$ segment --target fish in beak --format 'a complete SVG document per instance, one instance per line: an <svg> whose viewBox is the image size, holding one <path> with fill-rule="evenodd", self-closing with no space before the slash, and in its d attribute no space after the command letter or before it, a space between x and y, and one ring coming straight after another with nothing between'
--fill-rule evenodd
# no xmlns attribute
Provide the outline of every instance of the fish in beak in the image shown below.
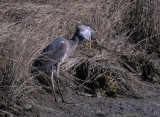
<svg viewBox="0 0 160 117"><path fill-rule="evenodd" d="M95 38L94 40L93 38L93 42L99 45L100 45L100 44L99 40Z"/></svg>
<svg viewBox="0 0 160 117"><path fill-rule="evenodd" d="M99 40L98 40L96 35L94 31L91 31L90 44L89 42L90 50L92 46L90 45L93 43L99 45L100 45L100 44Z"/></svg>

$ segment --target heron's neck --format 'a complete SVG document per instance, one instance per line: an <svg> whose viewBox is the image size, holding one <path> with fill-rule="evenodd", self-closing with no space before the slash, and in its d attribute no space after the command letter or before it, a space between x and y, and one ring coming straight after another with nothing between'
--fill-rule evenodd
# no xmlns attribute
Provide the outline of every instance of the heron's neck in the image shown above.
<svg viewBox="0 0 160 117"><path fill-rule="evenodd" d="M82 37L78 36L73 36L73 38L71 39L74 43L75 44L78 46L84 39Z"/></svg>
<svg viewBox="0 0 160 117"><path fill-rule="evenodd" d="M72 48L73 52L84 39L78 36L73 36L73 37L70 41L70 47Z"/></svg>

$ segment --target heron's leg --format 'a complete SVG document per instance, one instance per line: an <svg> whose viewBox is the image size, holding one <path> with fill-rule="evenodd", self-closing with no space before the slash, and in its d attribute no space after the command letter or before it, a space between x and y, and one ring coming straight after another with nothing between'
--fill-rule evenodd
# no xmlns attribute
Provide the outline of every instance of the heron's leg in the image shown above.
<svg viewBox="0 0 160 117"><path fill-rule="evenodd" d="M59 89L62 100L62 102L65 102L63 97L61 89L59 83L59 77L58 79L59 73L60 63L58 63L57 66L57 70L56 74L57 80L56 80L58 88Z"/></svg>
<svg viewBox="0 0 160 117"><path fill-rule="evenodd" d="M53 77L54 69L52 65L52 68L51 79L52 83L53 91L55 99L56 103L57 101L55 89L54 81Z"/></svg>

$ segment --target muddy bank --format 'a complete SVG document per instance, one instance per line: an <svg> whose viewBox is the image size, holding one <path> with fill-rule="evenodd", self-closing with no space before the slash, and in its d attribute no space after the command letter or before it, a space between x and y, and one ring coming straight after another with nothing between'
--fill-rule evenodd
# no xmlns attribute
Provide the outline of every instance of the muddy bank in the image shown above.
<svg viewBox="0 0 160 117"><path fill-rule="evenodd" d="M118 98L113 98L105 97L107 98L101 97L94 97L82 96L74 95L70 96L66 96L66 101L70 104L67 104L61 103L60 98L58 103L52 102L54 103L50 105L51 107L55 112L39 112L41 113L40 116L43 117L160 117L160 89L160 85L153 84L149 84L150 86L151 87L145 90L148 90L147 94L148 94L144 99L124 98L116 97Z"/></svg>

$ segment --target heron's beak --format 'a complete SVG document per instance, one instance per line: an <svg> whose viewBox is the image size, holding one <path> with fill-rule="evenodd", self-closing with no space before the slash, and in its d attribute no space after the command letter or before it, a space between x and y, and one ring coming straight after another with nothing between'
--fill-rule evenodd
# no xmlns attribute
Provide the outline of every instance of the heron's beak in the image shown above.
<svg viewBox="0 0 160 117"><path fill-rule="evenodd" d="M91 39L90 37L89 43L90 51L91 49Z"/></svg>

